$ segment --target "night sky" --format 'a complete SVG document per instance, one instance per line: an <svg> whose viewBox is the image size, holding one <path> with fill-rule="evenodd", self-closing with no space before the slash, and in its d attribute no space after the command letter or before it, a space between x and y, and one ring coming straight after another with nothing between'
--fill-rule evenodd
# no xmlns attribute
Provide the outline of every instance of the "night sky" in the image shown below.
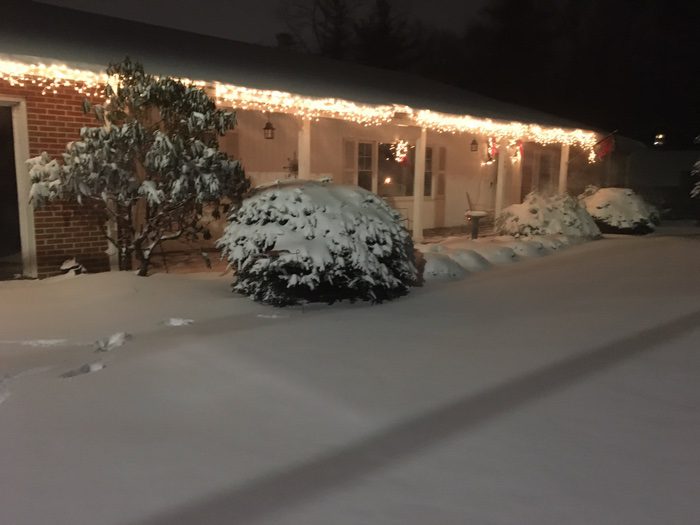
<svg viewBox="0 0 700 525"><path fill-rule="evenodd" d="M166 0L121 0L114 2L97 2L93 0L40 0L48 3L175 28L252 43L270 45L275 41L274 34L286 30L278 15L278 2L274 0L209 0L204 1ZM420 6L425 6L425 0L392 0L395 8L407 16L421 18L425 23L460 33L474 16L486 0L430 0L430 9L419 10ZM207 9L198 8L206 2Z"/></svg>
<svg viewBox="0 0 700 525"><path fill-rule="evenodd" d="M586 43L570 50L549 38L540 24L551 14L547 11L537 12L538 0L391 0L394 10L408 21L417 20L427 26L453 33L455 41L441 47L424 50L422 67L410 70L411 60L393 69L402 69L502 100L534 108L605 130L618 130L622 134L650 144L657 132L669 135L668 148L700 147L692 141L700 132L700 107L696 95L700 89L700 70L697 66L700 7L690 2L675 5L673 0L591 0L554 4L569 7L569 14L555 24L560 33L576 35L577 41ZM40 0L49 3L204 34L263 45L276 45L275 35L287 30L280 14L280 0L123 0L108 2L89 0ZM486 19L478 12L485 6L509 5L499 15L500 31L467 33L466 28Z"/></svg>

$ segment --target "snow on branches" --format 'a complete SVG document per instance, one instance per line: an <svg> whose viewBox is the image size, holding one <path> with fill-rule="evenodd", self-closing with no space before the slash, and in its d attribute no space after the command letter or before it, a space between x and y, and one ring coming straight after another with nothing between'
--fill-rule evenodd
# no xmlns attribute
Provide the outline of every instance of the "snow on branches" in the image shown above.
<svg viewBox="0 0 700 525"><path fill-rule="evenodd" d="M236 272L234 290L263 303L282 306L308 301L332 303L343 299L379 302L406 294L409 286L415 285L418 280L411 237L401 223L401 217L378 196L362 189L310 181L287 181L257 190L230 217L230 223L218 244Z"/></svg>
<svg viewBox="0 0 700 525"><path fill-rule="evenodd" d="M82 128L79 140L67 144L62 165L44 154L28 161L32 184L31 199L37 206L51 199L74 199L83 204L97 207L117 225L118 235L107 237L119 250L121 269L130 268L132 253L140 263L139 273L146 276L152 251L161 242L182 237L192 239L206 233L201 223L203 205L218 207L224 203L237 202L250 185L240 164L219 150L217 139L236 125L234 113L217 109L214 100L201 88L167 77L155 77L146 73L141 65L127 59L109 67L107 73L114 80L105 87L106 104L92 106L86 101L83 109L94 112L100 126Z"/></svg>

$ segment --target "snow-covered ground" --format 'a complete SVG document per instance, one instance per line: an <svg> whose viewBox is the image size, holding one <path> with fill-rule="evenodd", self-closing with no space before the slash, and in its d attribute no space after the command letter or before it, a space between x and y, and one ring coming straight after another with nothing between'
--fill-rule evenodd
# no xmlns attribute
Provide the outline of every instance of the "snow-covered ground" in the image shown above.
<svg viewBox="0 0 700 525"><path fill-rule="evenodd" d="M38 282L0 282L0 512L0 523L11 525L346 524L694 524L700 522L700 381L700 279L696 279L700 248L699 238L657 235L645 238L610 238L573 246L547 257L532 257L450 282L430 282L401 299L378 306L363 304L276 309L259 305L229 292L230 276L100 274ZM86 366L90 372L63 377Z"/></svg>

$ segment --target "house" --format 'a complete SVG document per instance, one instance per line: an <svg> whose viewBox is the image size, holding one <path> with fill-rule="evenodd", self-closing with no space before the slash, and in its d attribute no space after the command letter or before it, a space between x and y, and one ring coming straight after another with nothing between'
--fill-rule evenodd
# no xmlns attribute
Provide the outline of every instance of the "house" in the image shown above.
<svg viewBox="0 0 700 525"><path fill-rule="evenodd" d="M237 110L238 127L220 140L222 149L241 160L254 185L294 176L304 179L330 177L337 183L357 184L386 198L404 217L416 240L421 240L426 229L463 225L465 209L481 209L495 214L533 189L566 191L569 173L583 170L595 158L594 147L603 134L564 119L413 76L148 25L31 2L9 0L0 19L0 129L10 130L2 146L13 155L13 165L2 173L10 196L2 205L12 216L4 227L16 228L15 245L2 247L5 252L22 250L22 274L42 277L56 273L62 261L76 255L90 271L110 269L101 219L70 203L52 205L35 211L27 200L29 184L24 160L45 151L58 158L68 142L77 138L80 128L95 121L81 112L82 99L95 96L106 79L105 66L128 56L143 63L149 72L189 79L207 88L220 106Z"/></svg>

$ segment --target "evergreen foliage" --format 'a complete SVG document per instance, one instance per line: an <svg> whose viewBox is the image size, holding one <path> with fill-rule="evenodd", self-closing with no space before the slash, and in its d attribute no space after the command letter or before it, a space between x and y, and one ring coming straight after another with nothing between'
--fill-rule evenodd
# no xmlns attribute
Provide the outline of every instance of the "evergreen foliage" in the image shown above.
<svg viewBox="0 0 700 525"><path fill-rule="evenodd" d="M229 225L218 244L236 273L233 289L257 301L277 306L283 306L306 302L333 302L347 299L380 302L405 295L410 287L417 284L419 279L411 237L402 224L400 215L376 195L360 188L333 185L310 181L288 181L259 189L231 214Z"/></svg>
<svg viewBox="0 0 700 525"><path fill-rule="evenodd" d="M110 66L107 71L112 80L105 88L106 103L99 105L84 104L85 111L93 111L100 126L82 128L79 140L68 144L61 165L44 154L28 161L33 186L31 196L36 206L53 199L74 199L83 204L95 207L109 218L116 228L106 228L106 237L119 251L121 269L131 269L132 254L139 261L139 275L146 275L153 250L162 242L178 238L195 239L208 234L201 220L204 205L213 207L213 217L220 216L219 208L238 200L249 186L240 163L219 150L217 139L235 126L235 114L217 109L214 101L202 88L168 77L157 77L146 73L141 65L128 59Z"/></svg>

